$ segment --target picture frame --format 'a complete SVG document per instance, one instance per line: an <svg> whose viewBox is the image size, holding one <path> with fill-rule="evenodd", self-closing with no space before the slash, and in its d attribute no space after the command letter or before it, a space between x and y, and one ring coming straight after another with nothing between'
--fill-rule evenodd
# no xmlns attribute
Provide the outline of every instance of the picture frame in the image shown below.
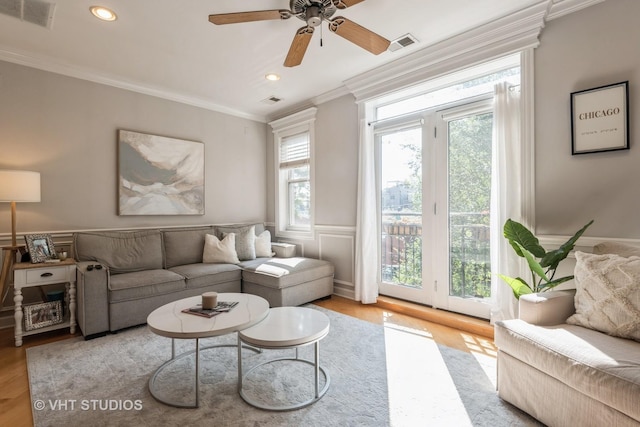
<svg viewBox="0 0 640 427"><path fill-rule="evenodd" d="M24 236L26 244L32 263L40 263L52 260L57 259L57 256L52 238L50 234L30 234Z"/></svg>
<svg viewBox="0 0 640 427"><path fill-rule="evenodd" d="M201 142L142 133L121 129L118 132L118 215L204 215L205 183L205 145Z"/></svg>
<svg viewBox="0 0 640 427"><path fill-rule="evenodd" d="M61 301L57 300L56 301L44 302L45 303L32 304L24 306L25 331L28 331L45 327L57 324L63 322L62 313L62 308Z"/></svg>
<svg viewBox="0 0 640 427"><path fill-rule="evenodd" d="M623 150L629 149L629 119L628 100L629 96L628 81L616 83L571 93L572 155Z"/></svg>

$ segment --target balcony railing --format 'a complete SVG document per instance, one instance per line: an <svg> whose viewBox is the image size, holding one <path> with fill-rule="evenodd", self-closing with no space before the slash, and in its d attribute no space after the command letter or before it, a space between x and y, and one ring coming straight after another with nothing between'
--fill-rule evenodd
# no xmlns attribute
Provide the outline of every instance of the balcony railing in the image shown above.
<svg viewBox="0 0 640 427"><path fill-rule="evenodd" d="M455 296L483 298L490 296L491 283L490 260L490 234L488 213L457 213L450 215L449 265L450 269L450 294ZM384 213L382 225L382 281L389 283L393 283L416 288L422 287L422 226L420 213Z"/></svg>

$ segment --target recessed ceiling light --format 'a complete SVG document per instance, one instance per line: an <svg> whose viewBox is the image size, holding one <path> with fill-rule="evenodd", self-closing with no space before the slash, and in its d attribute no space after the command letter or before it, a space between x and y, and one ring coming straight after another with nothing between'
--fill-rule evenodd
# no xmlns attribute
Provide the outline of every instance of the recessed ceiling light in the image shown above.
<svg viewBox="0 0 640 427"><path fill-rule="evenodd" d="M117 19L117 15L111 10L105 7L99 6L93 6L89 9L93 15L99 19L106 21L114 21Z"/></svg>
<svg viewBox="0 0 640 427"><path fill-rule="evenodd" d="M270 73L270 74L265 75L265 78L270 81L276 81L280 80L280 76L279 75L274 73Z"/></svg>

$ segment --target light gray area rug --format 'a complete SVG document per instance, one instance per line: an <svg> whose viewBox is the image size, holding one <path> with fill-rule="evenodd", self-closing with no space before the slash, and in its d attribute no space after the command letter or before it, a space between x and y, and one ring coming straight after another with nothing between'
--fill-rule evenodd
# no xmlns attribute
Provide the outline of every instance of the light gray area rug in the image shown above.
<svg viewBox="0 0 640 427"><path fill-rule="evenodd" d="M327 313L331 322L331 330L320 346L320 363L331 375L330 389L323 398L309 407L289 412L273 412L257 409L244 402L237 392L237 348L223 347L201 351L200 407L196 409L179 409L159 403L148 392L148 381L157 367L171 357L171 340L155 335L144 326L88 341L77 338L26 349L35 426L172 426L202 424L229 426L519 426L539 425L532 418L498 398L495 391L495 358L477 356L436 344L424 331L377 325L314 306L309 306ZM257 369L246 379L245 392L253 398L270 405L304 400L313 395L313 368L305 363L277 362ZM185 357L159 375L157 386L166 399L190 402L194 395L194 357ZM244 349L243 362L245 369L265 360L293 354L293 350L281 351L266 350L260 355ZM202 346L221 344L235 344L237 336L233 335L200 341ZM194 349L194 340L177 341L178 353ZM313 361L313 345L299 350L302 357Z"/></svg>

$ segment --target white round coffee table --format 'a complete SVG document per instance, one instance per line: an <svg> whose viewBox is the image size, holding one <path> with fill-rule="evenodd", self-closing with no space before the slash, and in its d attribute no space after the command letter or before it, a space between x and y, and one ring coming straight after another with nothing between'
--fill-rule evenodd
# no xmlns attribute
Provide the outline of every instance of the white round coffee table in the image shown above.
<svg viewBox="0 0 640 427"><path fill-rule="evenodd" d="M213 337L235 332L252 326L264 319L267 315L269 310L269 303L261 297L249 294L233 293L221 293L217 295L219 301L238 301L237 305L228 312L209 318L181 312L183 310L201 303L201 295L182 299L162 306L152 312L147 319L148 328L155 334L173 339L171 359L160 366L149 380L149 390L152 396L157 400L168 405L184 408L195 408L199 406L199 359L201 350L236 345L216 345L200 348L199 339ZM195 401L194 405L164 400L158 396L155 384L157 376L166 368L173 363L194 353L195 351ZM195 339L195 350L189 351L176 356L175 351L175 339Z"/></svg>
<svg viewBox="0 0 640 427"><path fill-rule="evenodd" d="M319 341L328 334L330 327L329 319L324 313L310 308L300 307L280 307L270 309L266 318L256 325L238 332L238 390L241 397L252 406L262 409L276 411L286 411L306 407L318 401L328 390L330 383L329 374L320 366L319 355ZM302 402L283 406L273 406L260 403L251 398L244 393L243 382L252 371L263 365L283 360L298 361L314 366L315 376L315 392L314 396ZM242 343L256 348L265 349L295 349L295 357L286 357L269 360L254 366L243 374L242 361ZM315 355L314 362L299 358L298 351L299 347L315 344ZM320 371L325 376L325 386L320 390Z"/></svg>

